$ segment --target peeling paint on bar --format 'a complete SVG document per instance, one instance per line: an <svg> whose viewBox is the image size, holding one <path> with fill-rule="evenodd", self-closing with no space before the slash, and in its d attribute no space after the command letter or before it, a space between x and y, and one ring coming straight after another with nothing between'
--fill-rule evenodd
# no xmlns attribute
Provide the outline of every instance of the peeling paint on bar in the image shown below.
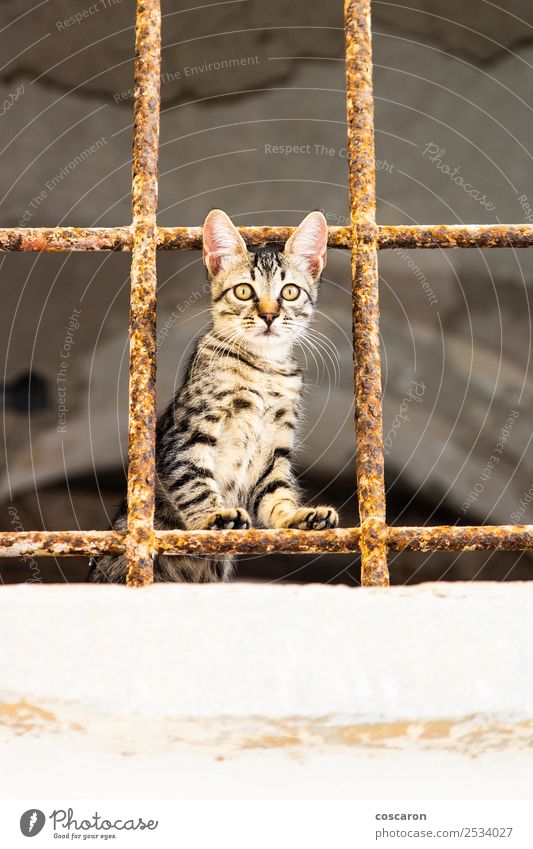
<svg viewBox="0 0 533 849"><path fill-rule="evenodd" d="M158 250L200 250L202 246L202 226L193 227L158 227ZM283 245L297 228L286 226L270 226L265 225L259 226L237 227L239 231L249 246L262 247L272 245ZM351 247L352 232L350 227L329 226L328 231L328 246L347 249Z"/></svg>
<svg viewBox="0 0 533 849"><path fill-rule="evenodd" d="M388 527L389 547L397 551L407 549L414 551L447 550L456 551L492 550L496 549L516 551L529 549L533 548L533 525L504 525L500 526L445 526L423 527Z"/></svg>
<svg viewBox="0 0 533 849"><path fill-rule="evenodd" d="M364 224L359 221L358 234L360 241L372 243L377 238L377 249L390 250L397 248L416 249L489 248L527 248L533 246L533 225L504 224L500 225L437 225L395 226ZM75 251L131 251L133 246L133 230L131 226L109 228L76 228L66 227L44 228L0 228L0 252L23 251L64 252ZM202 245L202 226L183 227L157 227L157 250L200 250ZM294 231L295 227L258 225L237 228L249 246L283 245ZM350 250L352 239L352 227L329 226L328 247Z"/></svg>
<svg viewBox="0 0 533 849"><path fill-rule="evenodd" d="M520 225L501 224L497 225L457 225L379 226L378 245L381 249L393 249L399 247L407 249L464 248L525 248L533 246L533 225L526 224Z"/></svg>
<svg viewBox="0 0 533 849"><path fill-rule="evenodd" d="M23 251L56 252L61 251L131 251L133 240L133 234L130 226L109 228L78 228L66 227L44 228L0 228L0 252Z"/></svg>
<svg viewBox="0 0 533 849"><path fill-rule="evenodd" d="M245 531L155 531L156 550L168 554L209 554L214 553L239 554L284 553L289 554L322 552L337 553L353 553L359 551L360 528L318 531L282 530L278 529L274 530L254 529Z"/></svg>
<svg viewBox="0 0 533 849"><path fill-rule="evenodd" d="M211 554L215 553L238 554L282 553L287 554L324 553L355 553L366 544L361 538L361 528L355 527L321 531L254 529L243 531L155 531L153 540L154 550L165 554ZM434 550L505 550L516 551L533 549L533 525L402 527L385 527L379 522L369 531L379 535L379 545L387 542L390 549L396 551L407 550L424 552ZM31 532L0 532L0 557L94 555L101 553L121 554L126 550L127 534L114 531L35 531Z"/></svg>
<svg viewBox="0 0 533 849"><path fill-rule="evenodd" d="M354 367L355 392L356 459L359 511L362 529L361 540L361 581L363 585L388 585L386 537L382 532L385 522L384 455L383 447L377 253L375 215L375 165L372 81L372 53L370 15L370 0L345 0L346 76L350 211L354 232L352 252Z"/></svg>
<svg viewBox="0 0 533 849"><path fill-rule="evenodd" d="M153 528L155 496L156 358L156 257L157 235L156 219L158 184L159 109L160 105L160 42L161 16L159 0L137 0L132 199L134 237L131 272L128 488L127 584L139 587L153 580L153 561L154 545Z"/></svg>
<svg viewBox="0 0 533 849"><path fill-rule="evenodd" d="M103 553L121 554L125 551L125 534L113 531L59 531L55 532L37 531L23 532L0 532L0 557L51 556L95 555Z"/></svg>

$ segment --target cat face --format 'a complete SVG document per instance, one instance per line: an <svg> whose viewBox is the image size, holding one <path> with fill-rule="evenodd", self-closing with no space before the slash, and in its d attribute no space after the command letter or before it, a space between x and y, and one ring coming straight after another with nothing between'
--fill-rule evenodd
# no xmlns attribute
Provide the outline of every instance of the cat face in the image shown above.
<svg viewBox="0 0 533 849"><path fill-rule="evenodd" d="M245 242L226 214L220 210L213 210L206 217L203 232L203 257L212 283L213 329L218 338L230 344L234 343L255 353L273 359L282 358L303 334L312 317L317 298L319 278L326 261L328 231L326 220L321 212L311 212L288 240L283 251L267 248L248 251Z"/></svg>

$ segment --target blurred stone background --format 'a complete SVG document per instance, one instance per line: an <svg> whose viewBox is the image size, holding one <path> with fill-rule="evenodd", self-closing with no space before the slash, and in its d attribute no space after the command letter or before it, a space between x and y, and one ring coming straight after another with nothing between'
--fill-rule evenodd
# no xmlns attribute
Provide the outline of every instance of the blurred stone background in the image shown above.
<svg viewBox="0 0 533 849"><path fill-rule="evenodd" d="M238 224L295 224L311 209L321 208L332 225L348 222L342 2L236 0L191 6L164 1L159 223L163 225L200 224L210 207L223 206ZM531 405L531 251L386 251L380 254L385 424L390 522L404 524L532 522ZM378 217L380 223L484 223L533 221L531 130L533 123L533 7L525 0L411 1L408 5L374 2L374 35ZM0 516L3 529L105 528L122 496L127 452L127 343L129 254L13 254L1 255L2 300L0 341L4 389L3 447L0 465ZM133 0L51 0L45 3L5 0L0 7L1 71L0 226L115 225L129 223L134 11ZM339 358L308 359L307 424L302 437L299 466L310 500L329 500L340 508L345 526L355 521L349 256L331 250L323 281L318 328L330 338ZM193 340L208 321L208 296L200 253L159 255L158 406L168 403ZM509 553L405 554L390 557L394 583L439 579L525 579L533 574L531 557ZM358 583L358 564L352 557L254 557L239 562L240 579ZM84 558L0 561L1 580L83 581L88 567ZM67 340L66 415L59 420L57 381Z"/></svg>

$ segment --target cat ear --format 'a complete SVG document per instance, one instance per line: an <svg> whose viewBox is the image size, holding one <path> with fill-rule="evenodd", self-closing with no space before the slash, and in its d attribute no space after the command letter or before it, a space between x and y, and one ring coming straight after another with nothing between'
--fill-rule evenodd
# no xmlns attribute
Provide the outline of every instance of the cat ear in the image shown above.
<svg viewBox="0 0 533 849"><path fill-rule="evenodd" d="M320 211L315 211L308 214L288 240L285 246L285 254L290 256L304 263L309 273L315 278L319 277L326 263L327 255L328 228L326 218Z"/></svg>
<svg viewBox="0 0 533 849"><path fill-rule="evenodd" d="M218 209L213 209L206 217L203 228L203 260L211 276L214 276L238 258L247 256L247 249L246 244L226 213Z"/></svg>

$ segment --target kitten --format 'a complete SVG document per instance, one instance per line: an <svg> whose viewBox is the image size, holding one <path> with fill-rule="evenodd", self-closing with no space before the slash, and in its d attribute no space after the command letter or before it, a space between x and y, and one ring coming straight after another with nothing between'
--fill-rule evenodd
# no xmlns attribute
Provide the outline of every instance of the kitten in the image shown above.
<svg viewBox="0 0 533 849"><path fill-rule="evenodd" d="M311 529L335 528L339 521L333 507L302 507L291 465L295 432L298 426L302 373L293 356L293 347L312 319L327 251L327 223L321 212L311 212L288 240L283 251L271 247L250 251L225 212L213 209L206 218L203 233L203 255L212 287L212 326L199 340L180 389L157 424L156 529L249 529L254 522L263 527ZM232 556L164 556L154 558L154 581L205 582L226 580L232 575ZM93 559L89 581L125 582L126 557L108 555ZM128 520L124 503L113 527L124 531Z"/></svg>

